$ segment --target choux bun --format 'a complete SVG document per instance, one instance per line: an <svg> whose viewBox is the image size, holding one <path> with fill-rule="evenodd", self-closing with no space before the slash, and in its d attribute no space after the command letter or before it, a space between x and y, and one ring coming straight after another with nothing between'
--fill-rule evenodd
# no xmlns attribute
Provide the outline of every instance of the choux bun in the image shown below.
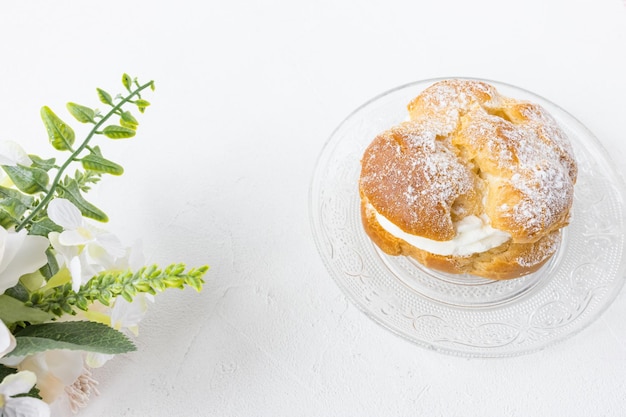
<svg viewBox="0 0 626 417"><path fill-rule="evenodd" d="M366 232L375 244L387 254L410 256L427 267L455 274L470 274L492 279L516 278L537 271L557 250L562 228L568 224L577 174L577 166L569 140L552 117L540 105L502 96L490 84L480 81L451 79L438 82L426 89L408 104L408 120L379 134L366 149L362 158L359 184L362 220Z"/></svg>

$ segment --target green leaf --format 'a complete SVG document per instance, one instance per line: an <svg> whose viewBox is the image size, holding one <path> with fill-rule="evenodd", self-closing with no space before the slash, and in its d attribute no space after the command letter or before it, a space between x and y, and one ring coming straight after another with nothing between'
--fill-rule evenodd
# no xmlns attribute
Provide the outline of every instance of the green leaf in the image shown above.
<svg viewBox="0 0 626 417"><path fill-rule="evenodd" d="M16 368L11 368L4 365L0 364L0 382L7 376L18 372Z"/></svg>
<svg viewBox="0 0 626 417"><path fill-rule="evenodd" d="M23 203L22 200L14 198L4 198L0 200L0 225L6 229L13 225L18 224L21 218L28 208L28 206Z"/></svg>
<svg viewBox="0 0 626 417"><path fill-rule="evenodd" d="M20 277L19 282L28 290L26 291L32 292L36 291L41 288L44 281L44 276L38 271L34 271L36 272L25 274Z"/></svg>
<svg viewBox="0 0 626 417"><path fill-rule="evenodd" d="M125 127L115 125L111 125L104 128L103 131L104 135L112 139L120 139L133 137L136 133L135 130Z"/></svg>
<svg viewBox="0 0 626 417"><path fill-rule="evenodd" d="M35 235L40 236L47 237L50 232L62 232L63 228L59 226L47 217L44 217L32 223L29 233L31 235Z"/></svg>
<svg viewBox="0 0 626 417"><path fill-rule="evenodd" d="M49 179L47 172L39 168L21 166L20 164L15 166L1 166L13 182L17 188L27 194L33 194L39 192L46 192Z"/></svg>
<svg viewBox="0 0 626 417"><path fill-rule="evenodd" d="M73 180L77 183L79 190L85 193L91 190L91 184L97 184L101 180L102 174L98 172L92 171L82 171L77 169L74 174ZM70 176L66 176L63 183L67 183L72 180Z"/></svg>
<svg viewBox="0 0 626 417"><path fill-rule="evenodd" d="M127 128L135 130L139 124L135 117L128 111L126 111L121 114L120 121L120 125Z"/></svg>
<svg viewBox="0 0 626 417"><path fill-rule="evenodd" d="M71 275L68 268L64 267L64 268L57 271L48 281L46 288L52 288L60 286L65 284L71 282Z"/></svg>
<svg viewBox="0 0 626 417"><path fill-rule="evenodd" d="M48 260L46 264L39 269L39 272L43 275L46 280L50 280L54 275L58 273L59 269L59 266L54 253L50 246L46 251L46 255ZM31 235L32 233L32 227L31 229Z"/></svg>
<svg viewBox="0 0 626 417"><path fill-rule="evenodd" d="M18 300L23 302L27 302L30 298L30 294L28 290L18 281L18 283L12 287L7 289L4 294Z"/></svg>
<svg viewBox="0 0 626 417"><path fill-rule="evenodd" d="M95 123L95 111L92 109L72 102L68 102L66 106L71 115L77 120L82 123Z"/></svg>
<svg viewBox="0 0 626 417"><path fill-rule="evenodd" d="M19 223L26 210L30 208L34 200L34 198L23 193L17 190L0 186L0 225L6 229Z"/></svg>
<svg viewBox="0 0 626 417"><path fill-rule="evenodd" d="M33 198L22 193L14 189L0 186L0 199L6 199L4 198L14 199L18 199L24 204L28 206L32 204Z"/></svg>
<svg viewBox="0 0 626 417"><path fill-rule="evenodd" d="M3 293L0 297L0 319L8 326L18 322L41 323L54 317L54 316L39 309L25 306L23 302Z"/></svg>
<svg viewBox="0 0 626 417"><path fill-rule="evenodd" d="M47 131L50 142L54 148L61 151L70 150L75 140L75 134L71 127L70 127L64 122L48 107L44 106L41 110L41 116Z"/></svg>
<svg viewBox="0 0 626 417"><path fill-rule="evenodd" d="M111 106L115 106L114 105L111 95L105 91L99 88L96 88L99 100L103 103Z"/></svg>
<svg viewBox="0 0 626 417"><path fill-rule="evenodd" d="M78 184L74 179L70 179L61 187L63 191L63 196L72 202L81 212L83 216L102 222L107 222L108 218L106 214L89 202L84 199L80 191Z"/></svg>
<svg viewBox="0 0 626 417"><path fill-rule="evenodd" d="M42 169L46 171L48 171L56 166L55 164L56 162L55 158L45 159L45 160L36 155L28 155L32 162L32 167L34 167Z"/></svg>
<svg viewBox="0 0 626 417"><path fill-rule="evenodd" d="M139 99L134 102L138 108L138 110L142 113L144 113L146 106L147 108L150 104L147 100L141 99Z"/></svg>
<svg viewBox="0 0 626 417"><path fill-rule="evenodd" d="M12 226L19 224L19 220L16 218L10 215L6 212L0 207L0 226L1 226L6 229L10 228Z"/></svg>
<svg viewBox="0 0 626 417"><path fill-rule="evenodd" d="M29 326L15 333L16 348L5 356L23 356L54 349L78 350L108 354L119 354L137 350L132 342L122 333L104 324L90 321L75 321L73 322L61 322L38 324Z"/></svg>
<svg viewBox="0 0 626 417"><path fill-rule="evenodd" d="M81 159L81 163L86 170L89 170L103 173L107 173L113 175L122 175L124 171L122 166L104 158L96 154L90 154Z"/></svg>
<svg viewBox="0 0 626 417"><path fill-rule="evenodd" d="M142 99L137 99L135 102L135 104L139 107L144 107L144 108L149 106L150 104L151 103L146 100Z"/></svg>
<svg viewBox="0 0 626 417"><path fill-rule="evenodd" d="M132 88L132 79L128 74L124 73L122 77L122 82L125 88L130 92Z"/></svg>

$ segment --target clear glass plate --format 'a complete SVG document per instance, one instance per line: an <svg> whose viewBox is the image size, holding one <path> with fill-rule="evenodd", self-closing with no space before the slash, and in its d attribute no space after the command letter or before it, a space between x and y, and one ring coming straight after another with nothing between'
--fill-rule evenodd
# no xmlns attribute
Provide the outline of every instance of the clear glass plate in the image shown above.
<svg viewBox="0 0 626 417"><path fill-rule="evenodd" d="M525 90L498 82L485 80L505 95L538 103L548 110L571 139L579 167L571 223L564 231L558 253L538 272L518 279L503 281L493 281L471 276L450 275L430 270L407 257L392 257L383 253L369 240L361 224L358 187L361 154L377 134L407 118L406 104L438 79L420 81L396 88L369 101L348 116L332 134L320 154L313 176L310 191L310 217L316 244L327 269L348 298L372 319L397 334L426 348L450 354L472 357L497 357L512 356L539 350L573 335L597 319L616 297L623 285L625 272L624 183L603 147L590 131L564 110L545 99Z"/></svg>

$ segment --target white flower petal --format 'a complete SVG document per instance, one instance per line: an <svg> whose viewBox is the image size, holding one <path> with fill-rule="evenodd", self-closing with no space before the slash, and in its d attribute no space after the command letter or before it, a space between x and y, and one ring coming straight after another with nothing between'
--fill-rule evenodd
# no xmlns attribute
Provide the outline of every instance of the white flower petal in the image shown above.
<svg viewBox="0 0 626 417"><path fill-rule="evenodd" d="M71 259L68 266L69 271L72 278L72 288L74 292L78 292L82 283L82 262L78 256Z"/></svg>
<svg viewBox="0 0 626 417"><path fill-rule="evenodd" d="M81 227L76 229L71 229L60 233L59 238L59 244L66 246L76 246L83 245L87 243L92 240L92 237L82 233Z"/></svg>
<svg viewBox="0 0 626 417"><path fill-rule="evenodd" d="M82 226L83 222L83 218L79 209L72 203L69 200L61 198L56 198L51 201L48 206L48 217L55 223L65 229L74 230Z"/></svg>
<svg viewBox="0 0 626 417"><path fill-rule="evenodd" d="M7 417L50 417L51 413L50 407L44 401L30 397L20 397L16 398L12 398L8 401L3 410L4 414L3 415Z"/></svg>
<svg viewBox="0 0 626 417"><path fill-rule="evenodd" d="M32 161L24 150L20 145L15 142L11 141L2 141L0 144L0 164L5 165L14 166L18 164L25 166L32 166Z"/></svg>
<svg viewBox="0 0 626 417"><path fill-rule="evenodd" d="M3 259L6 246L6 242L8 237L9 232L5 229L2 227L0 227L0 266L2 263L2 259ZM0 268L1 272L2 268Z"/></svg>
<svg viewBox="0 0 626 417"><path fill-rule="evenodd" d="M72 258L67 265L72 279L72 287L74 291L78 291L81 285L87 283L91 278L104 269L98 265L90 264L87 258L86 252L82 252L79 256Z"/></svg>
<svg viewBox="0 0 626 417"><path fill-rule="evenodd" d="M134 330L145 315L148 307L148 298L145 297L146 294L140 293L135 296L132 302L129 302L119 296L116 300L111 311L111 326L116 329L128 328L135 333Z"/></svg>
<svg viewBox="0 0 626 417"><path fill-rule="evenodd" d="M51 350L44 352L44 355L47 366L47 370L62 382L66 386L73 384L83 371L83 353L79 351L61 350Z"/></svg>
<svg viewBox="0 0 626 417"><path fill-rule="evenodd" d="M113 265L113 259L104 248L94 243L90 243L86 249L85 254L87 261L90 265L96 265L104 269L112 269Z"/></svg>
<svg viewBox="0 0 626 417"><path fill-rule="evenodd" d="M114 235L110 233L103 233L96 236L96 241L106 252L115 257L123 257L126 253L125 249L118 238Z"/></svg>
<svg viewBox="0 0 626 417"><path fill-rule="evenodd" d="M47 263L47 257L45 252L49 245L49 241L45 237L28 235L25 229L17 233L9 232L5 241L5 246L0 267L0 293L15 285L21 276L35 271Z"/></svg>
<svg viewBox="0 0 626 417"><path fill-rule="evenodd" d="M11 158L4 155L3 155L0 150L0 165L13 166L15 166L15 161Z"/></svg>
<svg viewBox="0 0 626 417"><path fill-rule="evenodd" d="M27 356L19 365L20 369L35 372L37 379L37 386L44 401L50 404L65 393L65 387L72 385L83 372L83 352L79 351L61 350L51 350Z"/></svg>
<svg viewBox="0 0 626 417"><path fill-rule="evenodd" d="M14 356L4 357L0 358L0 364L9 367L13 368L17 368L20 363L24 360L26 356L21 356L23 355L17 356L18 355Z"/></svg>
<svg viewBox="0 0 626 417"><path fill-rule="evenodd" d="M68 264L70 259L78 255L80 251L78 247L70 246L65 246L60 243L60 233L56 232L51 232L47 235L49 240L57 254L62 256Z"/></svg>
<svg viewBox="0 0 626 417"><path fill-rule="evenodd" d="M0 385L0 392L6 397L11 397L20 394L27 393L35 384L37 380L35 373L28 371L20 371L20 372L8 375L4 379Z"/></svg>
<svg viewBox="0 0 626 417"><path fill-rule="evenodd" d="M2 320L0 320L0 359L5 355L10 352L15 348L16 344L15 338L11 332L6 326Z"/></svg>
<svg viewBox="0 0 626 417"><path fill-rule="evenodd" d="M7 230L0 226L0 274L11 261L20 246L22 242L25 238L26 232L20 233L14 233Z"/></svg>

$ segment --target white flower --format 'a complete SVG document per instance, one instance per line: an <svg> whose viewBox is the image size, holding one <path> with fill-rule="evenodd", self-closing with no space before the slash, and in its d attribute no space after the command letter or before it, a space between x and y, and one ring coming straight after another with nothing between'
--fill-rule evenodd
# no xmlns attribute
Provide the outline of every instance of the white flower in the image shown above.
<svg viewBox="0 0 626 417"><path fill-rule="evenodd" d="M84 358L88 352L64 350L51 350L25 357L18 366L18 369L33 372L37 378L37 386L40 395L45 402L49 404L54 415L68 415L68 409L75 413L80 409L85 407L93 394L99 394L96 381L92 378L91 373L85 366Z"/></svg>
<svg viewBox="0 0 626 417"><path fill-rule="evenodd" d="M16 285L21 276L35 271L47 263L47 258L45 252L49 245L49 241L45 237L27 235L27 231L23 229L16 233L13 229L7 230L0 226L0 295L7 289Z"/></svg>
<svg viewBox="0 0 626 417"><path fill-rule="evenodd" d="M49 350L43 352L28 356L19 363L18 369L22 371L26 370L34 373L37 378L37 386L40 391L40 395L46 403L51 404L65 393L66 387L72 385L82 373L84 368L83 353L79 351L63 350Z"/></svg>
<svg viewBox="0 0 626 417"><path fill-rule="evenodd" d="M6 376L0 385L0 415L10 417L50 417L50 408L46 403L38 399L31 397L13 397L20 394L28 393L35 384L37 380L36 376L33 372L27 371L23 371Z"/></svg>
<svg viewBox="0 0 626 417"><path fill-rule="evenodd" d="M55 250L63 257L72 277L72 286L74 291L78 291L80 285L85 283L97 273L110 268L119 257L123 257L126 253L119 240L112 234L96 228L85 222L78 208L67 199L58 198L51 201L48 207L48 215L50 219L64 229L62 233L52 232L48 236Z"/></svg>
<svg viewBox="0 0 626 417"><path fill-rule="evenodd" d="M5 355L10 352L15 348L16 344L15 338L11 332L6 326L2 320L0 320L0 359Z"/></svg>

